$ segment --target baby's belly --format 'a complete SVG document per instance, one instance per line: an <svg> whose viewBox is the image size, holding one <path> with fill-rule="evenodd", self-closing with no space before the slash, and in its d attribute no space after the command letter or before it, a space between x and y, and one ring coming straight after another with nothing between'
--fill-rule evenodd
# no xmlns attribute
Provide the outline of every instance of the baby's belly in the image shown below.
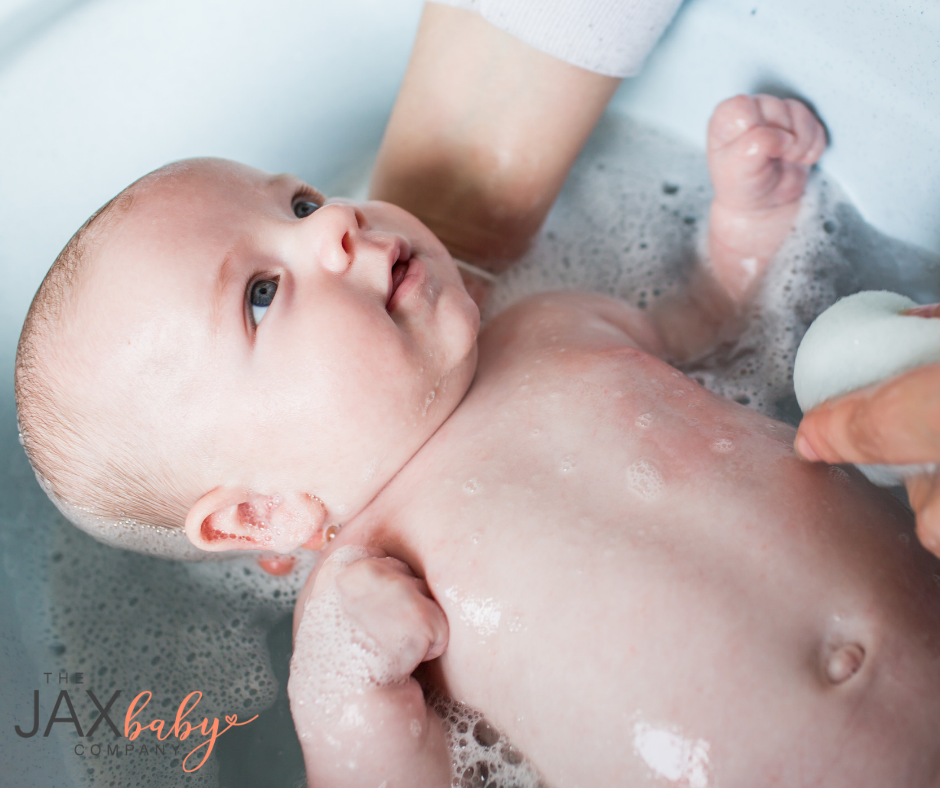
<svg viewBox="0 0 940 788"><path fill-rule="evenodd" d="M676 784L694 786L935 786L940 765L940 640L938 568L916 545L907 515L892 498L844 471L802 464L791 453L792 430L733 403L717 398L656 359L625 349L539 371L531 364L507 384L477 387L438 438L424 449L389 492L406 518L393 526L417 556L450 622L450 645L440 664L447 689L503 729L556 786Z"/></svg>

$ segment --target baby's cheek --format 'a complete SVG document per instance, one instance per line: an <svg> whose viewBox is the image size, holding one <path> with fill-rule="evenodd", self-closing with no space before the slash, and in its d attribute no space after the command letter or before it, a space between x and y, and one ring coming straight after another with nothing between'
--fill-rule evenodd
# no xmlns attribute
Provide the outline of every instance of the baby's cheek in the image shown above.
<svg viewBox="0 0 940 788"><path fill-rule="evenodd" d="M480 313L477 306L463 288L457 285L447 285L441 294L437 307L438 327L443 346L443 364L445 372L471 366L475 369L476 357L476 341L480 326ZM473 368L469 372L472 377Z"/></svg>

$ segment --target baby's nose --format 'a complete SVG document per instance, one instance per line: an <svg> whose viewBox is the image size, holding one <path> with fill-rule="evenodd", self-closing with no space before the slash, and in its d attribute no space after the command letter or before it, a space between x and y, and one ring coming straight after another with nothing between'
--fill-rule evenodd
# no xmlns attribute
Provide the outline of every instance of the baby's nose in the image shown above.
<svg viewBox="0 0 940 788"><path fill-rule="evenodd" d="M319 265L330 273L343 274L353 262L361 228L360 215L353 205L339 203L330 203L317 210L314 214L299 225L305 235L310 231L314 242L313 246Z"/></svg>

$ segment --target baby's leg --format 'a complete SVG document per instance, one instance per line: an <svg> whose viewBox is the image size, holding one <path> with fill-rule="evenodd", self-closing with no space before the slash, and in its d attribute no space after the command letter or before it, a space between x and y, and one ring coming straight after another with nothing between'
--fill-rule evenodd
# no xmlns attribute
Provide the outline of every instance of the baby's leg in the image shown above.
<svg viewBox="0 0 940 788"><path fill-rule="evenodd" d="M804 104L794 99L780 99L766 95L748 96L740 95L722 102L716 109L709 124L707 145L708 159L715 195L710 214L709 251L716 279L735 303L742 303L751 292L792 227L811 166L819 159L827 144L826 133L822 125Z"/></svg>
<svg viewBox="0 0 940 788"><path fill-rule="evenodd" d="M439 719L426 708L422 690L410 673L423 661L438 657L446 646L448 629L445 614L429 595L425 582L415 577L404 563L371 549L346 546L331 555L301 593L295 623L297 627L288 688L292 714L303 752L309 786L319 788L376 788L443 788L450 784L450 758Z"/></svg>

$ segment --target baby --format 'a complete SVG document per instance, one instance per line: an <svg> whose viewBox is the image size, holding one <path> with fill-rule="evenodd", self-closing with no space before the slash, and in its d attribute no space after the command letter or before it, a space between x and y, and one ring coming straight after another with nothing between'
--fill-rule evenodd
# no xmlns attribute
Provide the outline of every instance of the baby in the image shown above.
<svg viewBox="0 0 940 788"><path fill-rule="evenodd" d="M515 743L552 786L790 786L938 788L940 764L940 568L913 540L910 513L855 473L804 464L792 452L793 430L704 390L660 359L681 360L707 348L753 290L794 219L808 170L826 146L823 128L798 101L741 96L719 105L709 127L708 150L715 192L710 224L711 278L674 309L645 313L598 294L554 293L531 298L497 316L476 339L480 317L444 247L419 221L391 204L330 201L296 180L213 159L173 164L136 182L91 220L68 245L40 289L26 322L17 360L17 397L24 443L43 486L76 523L98 534L133 523L150 526L156 538L182 533L200 550L324 548L323 559L300 595L289 695L312 786L446 786L453 778L443 730L412 673L426 660L422 682L480 711Z"/></svg>

